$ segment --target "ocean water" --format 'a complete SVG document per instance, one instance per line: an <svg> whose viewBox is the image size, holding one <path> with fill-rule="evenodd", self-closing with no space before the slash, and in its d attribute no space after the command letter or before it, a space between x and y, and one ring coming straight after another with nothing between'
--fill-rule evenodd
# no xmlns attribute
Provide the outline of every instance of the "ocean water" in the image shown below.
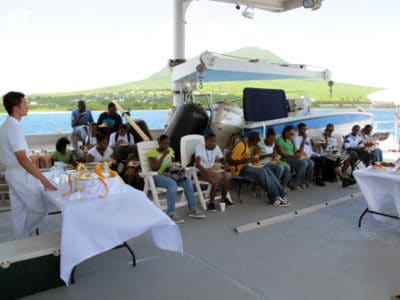
<svg viewBox="0 0 400 300"><path fill-rule="evenodd" d="M71 112L47 112L45 113L28 113L28 115L22 119L22 124L25 134L54 134L58 132L65 133L69 133L72 131L71 122ZM162 128L164 125L168 110L149 110L145 111L131 111L131 119L140 119L144 120L149 128L152 129ZM97 122L99 115L103 112L99 111L93 111L92 114L95 122ZM4 114L0 114L0 123L1 125L8 116Z"/></svg>
<svg viewBox="0 0 400 300"><path fill-rule="evenodd" d="M30 113L22 119L22 124L25 134L53 134L58 132L65 133L71 133L71 112L48 112L46 113ZM146 111L131 111L131 117L134 119L140 119L144 120L150 129L156 129L163 128L167 114L167 110L148 110ZM396 118L394 109L378 109L374 110L364 110L374 114L374 121L378 121L378 128L374 128L374 131L387 131L394 132L394 125L397 120ZM341 110L337 109L313 109L312 113L320 113L344 111L354 111L354 109ZM0 123L1 125L8 116L4 114L0 114ZM93 113L94 120L96 121L101 112L95 110Z"/></svg>

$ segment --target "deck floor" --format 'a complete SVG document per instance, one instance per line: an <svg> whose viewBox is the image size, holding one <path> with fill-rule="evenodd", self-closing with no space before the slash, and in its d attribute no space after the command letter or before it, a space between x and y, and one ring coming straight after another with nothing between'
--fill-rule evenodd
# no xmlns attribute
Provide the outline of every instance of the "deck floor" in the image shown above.
<svg viewBox="0 0 400 300"><path fill-rule="evenodd" d="M232 230L236 226L276 216L348 195L360 193L358 187L354 186L343 189L338 183L329 184L324 188L315 186L303 191L289 193L289 198L294 204L288 208L275 208L259 198L254 199L247 190L242 194L243 203L224 212L208 213L205 220L186 219L180 226L184 245L184 255L163 251L157 248L148 233L128 242L134 250L138 260L137 267L132 268L129 256L125 249L113 250L89 259L78 266L76 273L76 283L68 287L62 287L29 296L24 299L170 299L269 299L300 300L361 299L382 300L400 292L400 286L397 273L400 269L399 253L400 245L400 231L398 221L389 219L384 222L376 221L370 214L365 217L361 228L357 228L357 219L367 204L360 195L338 205L328 206L309 214L300 216L246 233L238 234ZM1 241L9 240L11 235L10 212L2 212L0 216ZM40 229L42 233L60 230L60 215L48 217ZM185 208L180 208L181 215L185 214Z"/></svg>

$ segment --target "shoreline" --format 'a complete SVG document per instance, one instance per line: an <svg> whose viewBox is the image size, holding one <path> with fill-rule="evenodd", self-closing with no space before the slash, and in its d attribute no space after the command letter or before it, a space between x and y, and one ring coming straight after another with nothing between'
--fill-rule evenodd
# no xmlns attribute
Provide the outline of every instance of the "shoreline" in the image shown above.
<svg viewBox="0 0 400 300"><path fill-rule="evenodd" d="M361 106L358 107L344 107L346 108L340 107L313 107L312 106L311 111L314 109L323 110L349 110L361 108L364 110L392 110L397 111L396 107L383 107L365 108ZM73 111L33 111L29 112L28 110L28 115L33 114L57 114L70 113ZM170 109L149 109L147 110L132 110L129 112L137 112L158 111L167 111ZM101 113L105 111L93 110L91 111L95 113ZM1 111L0 115L7 115L7 113Z"/></svg>
<svg viewBox="0 0 400 300"><path fill-rule="evenodd" d="M354 109L356 110L360 108L361 108L365 110L395 110L396 112L397 108L395 107L370 107L366 108L360 105L361 106L355 107L333 107L335 106L329 107L313 107L312 106L311 111L315 109L322 110L350 110ZM61 114L70 113L73 111L69 110L60 110L56 111L28 111L28 115L35 114ZM168 108L164 109L143 109L131 110L131 112L135 112L160 111L167 111L170 109ZM104 110L92 110L93 113L100 113L104 112ZM0 116L4 115L8 115L7 114L6 112L0 112Z"/></svg>

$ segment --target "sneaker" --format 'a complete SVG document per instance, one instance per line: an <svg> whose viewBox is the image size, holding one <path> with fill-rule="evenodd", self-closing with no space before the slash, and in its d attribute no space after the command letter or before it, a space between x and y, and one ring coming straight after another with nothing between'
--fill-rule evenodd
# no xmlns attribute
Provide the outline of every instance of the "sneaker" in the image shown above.
<svg viewBox="0 0 400 300"><path fill-rule="evenodd" d="M233 202L227 198L222 200L220 201L224 203L225 203L227 207L233 207L235 206Z"/></svg>
<svg viewBox="0 0 400 300"><path fill-rule="evenodd" d="M284 199L279 196L277 197L276 197L273 203L273 206L278 207L286 207L290 205L290 203L286 198Z"/></svg>
<svg viewBox="0 0 400 300"><path fill-rule="evenodd" d="M173 214L174 215L170 215L170 219L176 223L177 224L182 223L184 222L184 218L183 220L179 215Z"/></svg>
<svg viewBox="0 0 400 300"><path fill-rule="evenodd" d="M342 180L342 187L346 187L350 185L356 184L356 181L354 179L348 178L346 178Z"/></svg>
<svg viewBox="0 0 400 300"><path fill-rule="evenodd" d="M207 210L211 212L216 212L216 206L214 201L209 201L207 205Z"/></svg>
<svg viewBox="0 0 400 300"><path fill-rule="evenodd" d="M349 183L349 179L345 178L342 180L342 186L343 188L349 186L347 185L351 185Z"/></svg>
<svg viewBox="0 0 400 300"><path fill-rule="evenodd" d="M294 190L299 191L303 190L304 188L300 185L295 185L293 188Z"/></svg>
<svg viewBox="0 0 400 300"><path fill-rule="evenodd" d="M323 179L322 178L318 178L315 180L315 184L319 186L325 186L325 183Z"/></svg>
<svg viewBox="0 0 400 300"><path fill-rule="evenodd" d="M188 217L195 218L199 219L207 217L200 211L198 210L195 210L191 211L188 215Z"/></svg>
<svg viewBox="0 0 400 300"><path fill-rule="evenodd" d="M286 197L281 197L281 200L283 204L285 204L290 205L291 203L289 200L288 201Z"/></svg>

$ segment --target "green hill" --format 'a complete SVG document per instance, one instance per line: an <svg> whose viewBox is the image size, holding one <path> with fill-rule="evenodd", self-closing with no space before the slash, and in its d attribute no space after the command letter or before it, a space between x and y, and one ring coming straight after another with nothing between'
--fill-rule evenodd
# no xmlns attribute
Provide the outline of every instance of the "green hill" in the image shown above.
<svg viewBox="0 0 400 300"><path fill-rule="evenodd" d="M90 90L63 93L28 95L31 110L70 110L76 107L76 101L82 99L88 102L88 106L94 110L104 110L107 103L114 99L124 102L124 108L137 109L165 109L169 107L171 99L170 86L170 71L166 67L140 81L132 82ZM214 101L229 100L240 100L243 88L248 87L273 88L283 89L287 91L305 91L309 97L316 99L314 105L326 104L330 103L339 105L350 104L366 104L370 102L365 97L371 93L381 89L380 88L354 85L350 84L335 82L332 98L329 94L329 89L325 81L318 79L289 79L287 80L252 81L234 82L225 82L205 83L201 93L212 93ZM246 47L224 54L234 57L257 59L263 59L273 63L288 63L283 59L269 51L254 47Z"/></svg>

